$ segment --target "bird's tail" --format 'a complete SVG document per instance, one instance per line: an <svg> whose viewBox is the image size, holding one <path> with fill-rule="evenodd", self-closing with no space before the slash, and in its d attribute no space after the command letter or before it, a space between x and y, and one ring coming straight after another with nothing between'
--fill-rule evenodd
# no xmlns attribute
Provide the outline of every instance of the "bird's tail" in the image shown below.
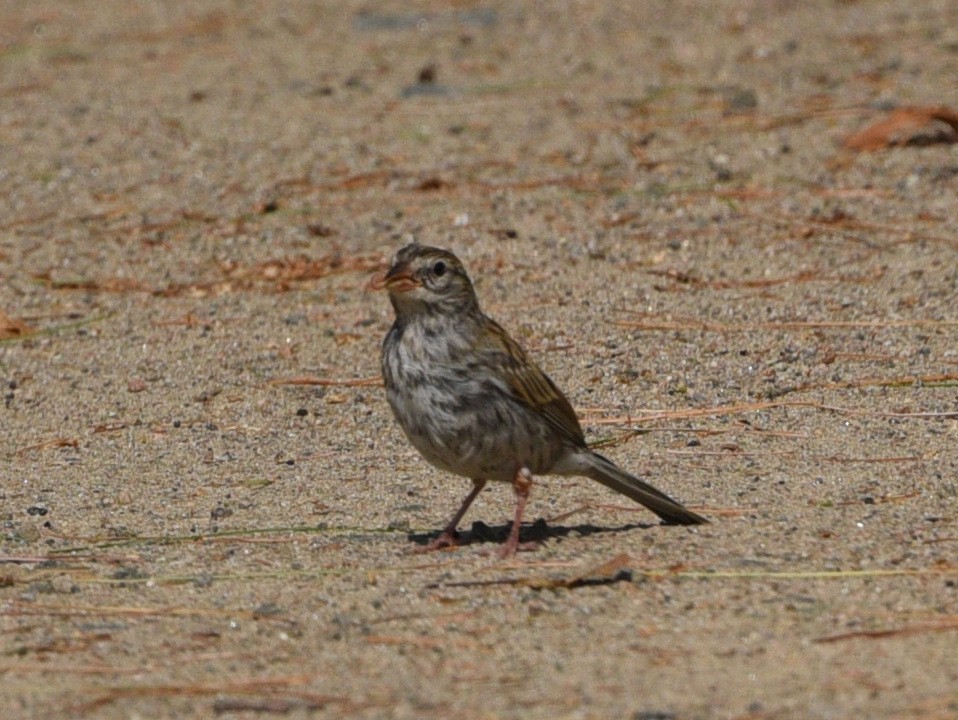
<svg viewBox="0 0 958 720"><path fill-rule="evenodd" d="M610 460L594 452L590 452L583 472L589 477L643 505L669 524L691 525L709 523L705 518L689 510L662 492L645 482L623 470Z"/></svg>

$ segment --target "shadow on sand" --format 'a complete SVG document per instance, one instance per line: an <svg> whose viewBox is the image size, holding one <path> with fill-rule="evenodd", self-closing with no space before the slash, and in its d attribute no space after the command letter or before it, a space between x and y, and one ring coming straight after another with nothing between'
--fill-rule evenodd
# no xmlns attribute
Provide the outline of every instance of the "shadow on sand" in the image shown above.
<svg viewBox="0 0 958 720"><path fill-rule="evenodd" d="M595 534L618 533L639 529L647 529L653 527L656 523L633 523L612 527L604 527L588 524L569 526L550 526L544 519L539 519L530 524L523 523L519 539L523 543L543 543L548 540L567 537L571 535L586 536ZM476 520L468 531L459 531L458 538L460 546L483 543L503 543L507 539L511 526L511 522L491 526ZM416 545L424 546L439 536L441 531L437 530L429 533L410 533L407 538Z"/></svg>

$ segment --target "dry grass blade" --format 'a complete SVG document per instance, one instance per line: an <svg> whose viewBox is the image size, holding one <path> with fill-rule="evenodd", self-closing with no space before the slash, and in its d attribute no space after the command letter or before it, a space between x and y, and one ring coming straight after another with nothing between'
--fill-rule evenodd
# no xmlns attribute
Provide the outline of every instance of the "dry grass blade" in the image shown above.
<svg viewBox="0 0 958 720"><path fill-rule="evenodd" d="M34 280L53 290L82 290L90 292L117 293L143 292L150 290L142 283L133 279L123 278L78 278L54 279L52 269L33 275Z"/></svg>
<svg viewBox="0 0 958 720"><path fill-rule="evenodd" d="M438 638L419 636L379 635L369 635L364 638L367 643L381 645L407 646L422 649L439 649L444 648L450 645L449 641ZM461 641L455 645L463 645Z"/></svg>
<svg viewBox="0 0 958 720"><path fill-rule="evenodd" d="M844 464L868 464L872 463L879 464L888 464L903 463L922 462L928 459L922 456L900 456L878 457L871 458L867 457L854 457L827 456L818 458L823 461Z"/></svg>
<svg viewBox="0 0 958 720"><path fill-rule="evenodd" d="M691 320L683 321L654 321L626 320L612 321L615 325L647 331L693 331L723 333L753 332L757 330L809 330L832 329L872 329L902 327L958 327L958 320L909 319L905 320L861 321L779 321L755 323L717 323Z"/></svg>
<svg viewBox="0 0 958 720"><path fill-rule="evenodd" d="M301 376L292 378L277 378L269 381L269 385L295 385L318 386L355 387L378 386L382 386L383 382L382 378L378 376L363 378L342 379L336 378L324 378L313 376Z"/></svg>
<svg viewBox="0 0 958 720"><path fill-rule="evenodd" d="M0 556L0 564L37 564L45 562L49 559L43 556Z"/></svg>
<svg viewBox="0 0 958 720"><path fill-rule="evenodd" d="M303 255L270 260L251 266L246 266L236 263L225 264L220 268L226 276L232 280L265 281L282 285L319 279L332 275L350 272L369 272L383 268L384 260L381 255L375 254L345 256L338 252L334 252L328 255L314 259Z"/></svg>
<svg viewBox="0 0 958 720"><path fill-rule="evenodd" d="M624 553L616 556L607 561L567 578L554 579L548 578L530 579L520 583L534 589L548 589L563 588L570 589L587 586L611 584L619 582L631 582L632 574L628 569L633 562L632 557Z"/></svg>
<svg viewBox="0 0 958 720"><path fill-rule="evenodd" d="M666 568L631 568L624 570L634 561L627 555L621 555L586 572L564 579L556 579L528 577L505 577L486 580L473 580L436 583L426 586L431 589L443 587L471 588L497 586L517 586L548 589L631 580L635 576L657 579L740 580L778 581L783 580L845 580L856 579L958 575L958 567L952 567L907 569L817 570L693 570L684 565ZM608 572L615 573L610 579ZM596 578L595 582L590 582L590 578Z"/></svg>
<svg viewBox="0 0 958 720"><path fill-rule="evenodd" d="M634 562L630 555L622 553L609 560L564 578L523 577L511 577L486 580L472 580L430 584L429 588L446 587L459 587L518 586L536 589L556 589L560 588L571 589L587 586L610 584L620 582L631 582L633 573L627 569ZM530 564L518 564L513 567L517 569L530 569ZM535 567L553 567L555 563L541 563ZM560 563L558 567L565 567L566 563Z"/></svg>
<svg viewBox="0 0 958 720"><path fill-rule="evenodd" d="M112 317L112 313L96 315L71 322L58 325L39 328L28 326L28 331L19 334L4 336L0 332L0 343L9 342L32 338L36 336L50 336L73 330L97 323ZM31 319L42 319L49 316L35 316ZM68 313L68 317L77 317L72 313Z"/></svg>
<svg viewBox="0 0 958 720"><path fill-rule="evenodd" d="M246 265L233 261L221 263L218 268L222 278L211 281L199 281L173 284L165 288L153 291L156 295L167 297L184 295L201 296L239 291L248 291L265 285L281 293L304 283L335 275L353 272L369 272L382 268L385 261L380 255L356 255L346 256L336 250L329 254L315 259L304 255L269 260L252 265Z"/></svg>
<svg viewBox="0 0 958 720"><path fill-rule="evenodd" d="M21 448L15 451L15 456L20 457L35 450L40 450L50 448L55 448L70 447L75 449L79 448L79 441L74 439L57 438Z"/></svg>
<svg viewBox="0 0 958 720"><path fill-rule="evenodd" d="M784 407L809 408L847 415L897 418L906 419L945 419L958 417L958 411L930 412L889 412L862 410L806 401L779 401L774 400L709 407L667 411L638 411L646 414L619 416L603 418L590 418L588 422L592 425L615 425L704 417L714 417L748 413ZM879 381L871 383L841 383L841 387L860 387L864 384L874 384L892 387L915 385L915 379L911 377L906 379ZM951 378L956 376L930 376L937 378ZM641 434L645 430L639 430L635 434Z"/></svg>
<svg viewBox="0 0 958 720"><path fill-rule="evenodd" d="M717 450L689 449L665 449L666 454L678 456L701 457L721 457L733 459L746 458L791 456L798 454L797 450L777 451L745 451L739 448L722 448ZM808 459L814 458L820 461L841 464L886 464L924 462L929 458L922 456L845 457L833 455L829 456L809 456Z"/></svg>
<svg viewBox="0 0 958 720"><path fill-rule="evenodd" d="M163 606L153 607L131 606L86 606L26 603L17 601L0 608L0 616L17 617L31 616L54 617L140 617L144 618L163 617L200 617L213 616L241 617L247 619L260 618L254 612L231 609Z"/></svg>
<svg viewBox="0 0 958 720"><path fill-rule="evenodd" d="M792 285L815 282L819 283L824 282L856 283L863 284L877 281L884 275L884 271L880 269L868 274L850 276L846 275L830 275L825 272L817 270L803 271L792 275L770 278L731 280L710 280L696 277L685 272L674 270L661 270L653 269L645 271L650 275L664 277L680 284L700 288L707 288L717 290L740 289L761 289L784 285Z"/></svg>
<svg viewBox="0 0 958 720"><path fill-rule="evenodd" d="M221 263L212 270L219 276L214 279L192 280L170 284L164 287L151 287L143 282L127 278L77 278L57 279L53 277L53 269L34 275L34 279L55 290L81 290L104 293L127 293L142 292L161 297L176 297L180 296L203 297L241 291L249 291L265 286L273 291L282 292L304 283L335 275L356 272L370 272L383 268L385 261L380 254L345 255L335 250L329 254L315 259L303 255L273 259L250 265L233 261Z"/></svg>
<svg viewBox="0 0 958 720"><path fill-rule="evenodd" d="M18 662L0 665L0 675L33 673L48 674L95 675L133 675L143 673L144 667L92 665L84 665L80 666L52 664L48 663L34 664Z"/></svg>
<svg viewBox="0 0 958 720"><path fill-rule="evenodd" d="M374 528L346 525L339 526L323 525L299 525L255 528L238 528L234 530L221 530L215 533L195 533L180 535L156 535L113 538L107 536L87 538L74 538L87 544L51 549L48 556L59 561L64 557L74 558L80 553L86 554L109 549L134 546L150 546L200 543L209 541L224 542L234 539L239 542L246 542L253 537L280 534L356 534L383 535L399 532L394 528Z"/></svg>
<svg viewBox="0 0 958 720"><path fill-rule="evenodd" d="M907 388L914 387L953 387L958 380L958 374L952 373L944 373L928 375L910 375L888 378L879 378L869 377L840 382L818 383L811 383L783 388L769 394L769 397L778 397L791 393L819 390L857 389L867 387ZM914 416L914 413L881 413L880 416L893 417L903 417ZM921 413L932 417L935 414ZM942 415L947 417L949 413Z"/></svg>
<svg viewBox="0 0 958 720"><path fill-rule="evenodd" d="M246 696L282 694L290 698L301 700L304 704L325 705L332 703L347 703L348 699L338 696L330 696L307 692L300 692L289 689L308 684L312 678L307 675L297 675L262 679L252 679L212 684L175 684L120 686L111 688L89 701L74 705L71 709L75 712L87 712L124 699L138 698L185 697L200 697L227 694Z"/></svg>
<svg viewBox="0 0 958 720"><path fill-rule="evenodd" d="M646 411L647 414L641 415L616 416L607 418L598 418L590 419L589 423L593 425L601 425L630 424L640 422L648 422L666 419L673 420L700 417L731 415L764 410L790 404L786 402L764 401L766 402L741 403L723 406L717 406L668 411Z"/></svg>
<svg viewBox="0 0 958 720"><path fill-rule="evenodd" d="M775 580L787 579L804 580L814 579L831 580L875 578L882 577L908 577L958 575L958 567L941 567L943 568L893 569L830 570L802 570L742 571L666 569L655 569L632 571L636 574L652 577L660 577L671 576L703 579L742 579Z"/></svg>
<svg viewBox="0 0 958 720"><path fill-rule="evenodd" d="M815 638L812 642L821 643L832 643L858 639L878 639L909 636L937 632L948 632L958 630L958 620L949 620L943 622L876 630L860 630Z"/></svg>

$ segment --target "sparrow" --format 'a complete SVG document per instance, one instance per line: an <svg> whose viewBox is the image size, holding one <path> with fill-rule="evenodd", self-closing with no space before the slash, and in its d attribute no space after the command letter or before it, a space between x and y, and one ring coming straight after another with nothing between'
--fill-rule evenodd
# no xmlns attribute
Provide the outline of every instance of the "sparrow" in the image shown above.
<svg viewBox="0 0 958 720"><path fill-rule="evenodd" d="M519 550L521 523L534 478L541 475L586 476L645 506L668 524L694 525L709 521L588 447L575 412L567 398L515 340L498 323L483 313L472 283L461 261L451 251L413 243L398 250L387 272L373 281L373 288L386 290L396 317L382 344L381 367L389 406L410 443L436 468L470 479L473 487L441 534L422 550L432 550L456 545L458 524L488 481L511 482L517 500L510 533L500 552L504 558Z"/></svg>

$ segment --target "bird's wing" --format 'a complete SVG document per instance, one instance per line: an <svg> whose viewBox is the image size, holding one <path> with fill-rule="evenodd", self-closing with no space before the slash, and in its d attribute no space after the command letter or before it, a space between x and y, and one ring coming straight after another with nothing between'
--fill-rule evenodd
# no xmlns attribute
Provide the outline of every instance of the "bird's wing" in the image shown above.
<svg viewBox="0 0 958 720"><path fill-rule="evenodd" d="M495 355L490 361L503 370L503 378L511 389L516 400L544 416L562 436L577 445L585 445L583 433L575 412L568 400L552 381L528 355L524 349L496 322L487 318L483 340L484 350Z"/></svg>

